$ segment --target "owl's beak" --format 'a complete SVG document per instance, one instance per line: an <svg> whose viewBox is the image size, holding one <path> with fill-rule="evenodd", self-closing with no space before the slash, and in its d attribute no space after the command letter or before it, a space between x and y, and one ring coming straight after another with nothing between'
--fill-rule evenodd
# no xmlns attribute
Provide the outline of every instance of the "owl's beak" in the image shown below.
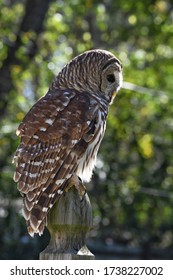
<svg viewBox="0 0 173 280"><path fill-rule="evenodd" d="M110 99L110 103L108 104L112 104L114 99L118 93L118 90L114 90L116 91L113 91L111 96Z"/></svg>

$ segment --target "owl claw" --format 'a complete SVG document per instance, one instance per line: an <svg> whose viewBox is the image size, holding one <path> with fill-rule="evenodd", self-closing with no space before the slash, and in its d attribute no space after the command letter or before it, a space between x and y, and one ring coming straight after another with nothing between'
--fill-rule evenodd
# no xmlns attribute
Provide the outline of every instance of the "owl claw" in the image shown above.
<svg viewBox="0 0 173 280"><path fill-rule="evenodd" d="M75 187L79 194L82 199L83 195L84 197L86 193L86 189L82 182L82 180L75 174L73 174L71 178L68 180L67 185L65 189L65 192L68 192L70 188Z"/></svg>

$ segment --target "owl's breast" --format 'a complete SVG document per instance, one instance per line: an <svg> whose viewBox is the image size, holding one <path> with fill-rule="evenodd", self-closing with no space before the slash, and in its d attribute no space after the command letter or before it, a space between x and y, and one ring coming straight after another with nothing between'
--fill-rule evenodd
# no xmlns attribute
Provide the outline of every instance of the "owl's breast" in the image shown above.
<svg viewBox="0 0 173 280"><path fill-rule="evenodd" d="M78 167L76 173L83 181L89 182L91 179L93 170L95 166L98 150L100 146L100 144L104 135L105 130L106 126L106 122L105 115L103 118L103 112L99 111L97 124L96 125L94 140L89 142L85 152L82 156L78 161Z"/></svg>

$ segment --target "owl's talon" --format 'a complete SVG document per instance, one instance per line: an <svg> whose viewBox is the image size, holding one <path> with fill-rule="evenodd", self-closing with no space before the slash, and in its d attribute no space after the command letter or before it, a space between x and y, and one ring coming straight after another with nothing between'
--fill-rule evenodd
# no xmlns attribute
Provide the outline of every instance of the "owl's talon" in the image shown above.
<svg viewBox="0 0 173 280"><path fill-rule="evenodd" d="M76 188L78 192L81 197L85 196L86 192L86 189L81 180L76 174L73 174L71 178L68 180L67 185L65 188L65 192L68 192L70 188L74 187Z"/></svg>

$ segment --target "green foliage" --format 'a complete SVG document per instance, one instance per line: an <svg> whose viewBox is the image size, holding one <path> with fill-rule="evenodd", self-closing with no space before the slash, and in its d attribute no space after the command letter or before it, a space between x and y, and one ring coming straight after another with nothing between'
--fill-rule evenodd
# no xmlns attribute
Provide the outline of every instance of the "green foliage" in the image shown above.
<svg viewBox="0 0 173 280"><path fill-rule="evenodd" d="M116 54L122 61L124 68L124 81L143 87L143 93L129 89L122 89L110 109L105 137L101 146L97 165L92 182L89 186L94 216L94 228L90 236L100 238L104 243L108 239L128 242L128 246L136 245L141 246L148 240L150 246L165 249L173 246L173 211L172 207L173 197L173 166L172 147L173 123L172 119L173 111L173 100L172 96L173 80L173 69L172 65L173 51L173 6L170 0L122 1L89 1L56 1L51 3L45 22L45 29L39 37L31 31L21 34L21 45L16 52L16 58L21 62L11 65L13 88L9 93L8 106L5 116L0 122L0 196L2 203L0 203L0 222L2 250L0 258L21 257L24 251L12 254L20 239L25 249L30 244L33 249L36 243L28 239L24 221L17 206L20 196L12 179L14 167L11 163L12 156L19 142L15 134L17 126L35 101L47 91L48 87L54 76L70 58L86 50L93 48L101 48L109 50ZM9 46L15 42L16 34L20 27L21 20L24 15L24 1L13 1L10 5L4 1L0 1L0 15L1 19L0 36L0 68L8 55ZM38 51L32 60L27 56L27 51L32 40L37 40ZM23 255L23 258L29 258L31 255ZM9 205L12 198L13 204ZM38 258L37 253L33 257Z"/></svg>

